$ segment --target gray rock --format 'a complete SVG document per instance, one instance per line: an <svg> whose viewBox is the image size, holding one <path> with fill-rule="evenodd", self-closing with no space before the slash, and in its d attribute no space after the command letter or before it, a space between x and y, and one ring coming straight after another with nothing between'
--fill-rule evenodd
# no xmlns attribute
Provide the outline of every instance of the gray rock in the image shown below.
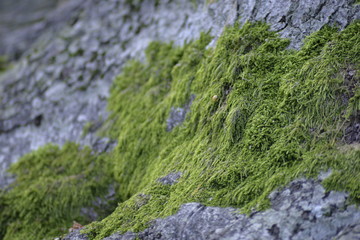
<svg viewBox="0 0 360 240"><path fill-rule="evenodd" d="M158 179L157 181L165 185L171 185L175 184L180 177L181 177L182 173L180 172L174 172L170 173L166 176Z"/></svg>
<svg viewBox="0 0 360 240"><path fill-rule="evenodd" d="M56 239L67 240L88 240L88 239L85 234L81 234L80 231L81 230L75 230L73 231L65 237L63 238L58 238ZM56 240L55 238L54 240Z"/></svg>
<svg viewBox="0 0 360 240"><path fill-rule="evenodd" d="M112 80L119 72L123 64L132 56L143 60L143 51L149 42L155 40L169 41L175 40L176 44L182 44L199 36L201 31L206 31L212 28L214 35L218 35L228 19L222 16L227 12L234 12L231 1L218 5L210 16L204 4L199 4L196 9L191 2L178 0L173 2L161 1L157 7L154 1L145 0L138 11L132 12L125 0L108 1L100 1L94 0L78 5L79 1L73 0L61 7L69 5L76 6L71 10L72 18L64 17L61 27L56 27L57 31L50 30L43 33L13 68L0 77L0 93L1 97L0 113L0 187L8 184L10 180L5 172L6 168L24 154L48 143L53 143L61 145L67 141L72 141L85 145L89 145L101 151L109 149L106 145L100 144L101 140L92 131L83 137L82 130L86 122L102 123L108 115L105 109L106 101ZM184 116L174 124L180 124Z"/></svg>
<svg viewBox="0 0 360 240"><path fill-rule="evenodd" d="M353 6L354 1L348 0L331 1L329 0L303 0L299 1L283 0L274 1L258 0L238 0L239 15L241 16L240 21L243 23L248 20L255 21L265 21L272 25L272 30L279 32L280 36L292 39L290 46L292 48L299 48L302 44L303 39L311 33L320 29L325 25L334 25L344 29L352 20L360 18L360 6Z"/></svg>
<svg viewBox="0 0 360 240"><path fill-rule="evenodd" d="M168 117L167 122L167 131L170 131L175 127L179 125L185 120L186 114L187 113L186 109L178 107L178 108L171 107L169 119Z"/></svg>
<svg viewBox="0 0 360 240"><path fill-rule="evenodd" d="M345 193L332 191L327 193L321 185L319 181L300 179L291 183L286 187L270 194L270 198L272 205L271 209L261 212L254 212L248 216L239 213L237 209L231 208L207 207L198 203L190 203L182 205L178 213L164 219L158 219L153 223L151 227L140 233L135 235L140 239L195 239L199 240L222 239L246 240L255 239L290 239L299 240L308 239L327 240L336 237L336 239L359 239L360 233L360 210L353 205L349 206L346 203L348 195ZM114 234L109 239L121 239L126 235ZM135 239L132 232L129 236L133 237L124 239Z"/></svg>
<svg viewBox="0 0 360 240"><path fill-rule="evenodd" d="M24 52L28 50L33 43L46 31L56 31L65 25L67 21L71 20L81 7L85 5L83 1L71 0L72 1L58 0L35 0L31 1L23 0L14 1L10 0L2 0L0 3L0 55L7 55L11 59L18 59Z"/></svg>
<svg viewBox="0 0 360 240"><path fill-rule="evenodd" d="M67 87L65 83L59 82L61 83L55 83L45 92L44 97L50 100L51 101L56 102L60 100L65 96L65 91Z"/></svg>
<svg viewBox="0 0 360 240"><path fill-rule="evenodd" d="M186 114L190 111L190 107L192 103L195 98L195 94L190 97L190 101L183 107L182 108L180 107L174 108L176 107L171 107L170 111L170 115L168 119L167 120L167 131L170 131L175 127L179 125L185 120Z"/></svg>
<svg viewBox="0 0 360 240"><path fill-rule="evenodd" d="M303 38L327 24L345 27L352 21L360 18L360 6L353 6L353 0L303 0L299 1L287 0L270 1L260 0L227 0L206 4L202 1L164 0L143 0L138 11L131 10L127 0L88 0L46 1L42 0L26 1L2 0L0 4L0 54L6 54L12 59L19 59L12 68L0 77L0 187L7 186L14 178L5 172L10 164L15 162L24 154L48 143L63 144L67 141L74 141L83 145L90 145L95 151L109 151L116 143L97 137L94 130L82 137L83 128L87 121L101 124L108 115L105 109L108 92L113 78L119 74L124 63L131 58L144 59L144 50L150 41L159 40L166 42L173 41L178 45L196 38L203 32L209 31L215 38L209 46L213 46L225 26L234 23L239 16L241 21L266 21L283 37L291 38L291 48L300 48ZM332 192L327 194L317 181L297 180L286 188L271 195L272 207L269 211L253 214L249 217L237 213L235 209L227 208L206 207L196 203L185 204L176 215L157 220L152 227L137 235L143 239L313 239L328 239L332 237L347 239L358 236L359 211L355 207L346 205L347 194ZM191 102L186 106L172 109L167 124L168 132L183 122ZM356 117L350 131L351 141L358 141L359 122ZM77 231L69 235L67 239L87 239ZM13 16L20 16L13 28L9 28L9 19L13 20ZM172 176L164 180L165 184L176 182ZM114 235L115 239L126 236ZM28 7L20 8L24 2ZM43 6L41 12L34 11ZM129 240L134 235L129 233Z"/></svg>
<svg viewBox="0 0 360 240"><path fill-rule="evenodd" d="M128 232L127 233L120 235L122 234L114 234L108 237L104 238L104 240L135 240L137 236L137 234L136 233Z"/></svg>
<svg viewBox="0 0 360 240"><path fill-rule="evenodd" d="M334 239L341 240L356 240L360 239L360 224L358 224L351 226L347 227L341 231L339 233Z"/></svg>

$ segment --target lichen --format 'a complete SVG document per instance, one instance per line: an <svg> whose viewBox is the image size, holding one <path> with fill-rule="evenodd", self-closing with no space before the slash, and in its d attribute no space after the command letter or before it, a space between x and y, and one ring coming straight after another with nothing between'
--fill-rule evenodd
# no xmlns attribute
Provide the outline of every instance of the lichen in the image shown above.
<svg viewBox="0 0 360 240"><path fill-rule="evenodd" d="M247 23L241 27L237 25L225 29L214 49L206 49L212 38L207 34L202 34L200 39L180 47L169 43L152 42L146 51L147 62L130 61L114 82L108 104L111 114L104 132L110 137L119 141L114 151L105 155L91 155L89 148L77 154L77 146L69 153L67 145L63 150L50 146L26 156L10 170L18 175L15 186L0 197L0 207L6 210L0 212L1 234L17 238L42 226L37 235L49 236L61 232L56 230L73 220L78 220L78 209L84 205L88 205L95 195L101 195L112 180L120 185L117 193L119 204L115 211L104 219L88 225L84 231L90 238L101 239L115 232L140 231L147 227L152 220L174 214L182 203L195 202L213 206L234 207L245 213L269 207L268 193L300 177L315 177L322 171L332 170L332 175L323 182L328 190L344 190L349 192L352 200L360 202L360 149L356 143L349 146L344 139L345 131L351 120L360 110L359 76L360 60L360 22L354 22L342 31L332 27L325 27L308 37L300 51L286 49L290 40L280 38L263 23ZM181 107L188 103L195 96L183 123L167 131L167 120L172 109ZM174 185L164 185L158 179L174 172L181 172L181 176ZM61 188L48 187L57 181L57 169L64 165L69 173L59 176ZM349 70L356 75L350 82L345 75ZM79 181L68 177L80 175L89 181ZM88 184L99 190L98 194L88 192ZM94 176L102 176L103 182L94 183ZM76 188L83 194L72 196ZM71 206L77 211L70 211L64 206ZM47 221L38 224L38 219ZM74 162L68 159L79 159Z"/></svg>

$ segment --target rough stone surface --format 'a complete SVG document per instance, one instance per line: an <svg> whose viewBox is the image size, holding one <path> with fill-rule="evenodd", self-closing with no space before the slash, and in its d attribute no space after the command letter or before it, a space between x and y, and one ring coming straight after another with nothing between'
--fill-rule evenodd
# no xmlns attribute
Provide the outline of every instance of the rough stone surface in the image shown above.
<svg viewBox="0 0 360 240"><path fill-rule="evenodd" d="M328 0L311 1L307 0L297 1L286 0L276 1L247 0L243 1L229 0L205 4L201 1L196 2L178 0L174 1L164 0L158 1L144 0L139 9L133 9L125 0L55 1L47 4L47 9L53 9L47 16L44 10L39 13L37 24L44 25L31 40L27 41L28 34L19 36L17 31L9 31L6 35L2 34L0 39L5 49L12 49L13 43L23 44L24 48L14 46L12 53L23 56L12 68L0 77L0 187L8 184L13 179L4 172L6 168L24 154L48 143L62 144L68 140L92 146L104 145L102 140L95 136L95 128L87 134L82 134L84 126L89 122L99 128L108 115L105 109L108 94L112 79L119 73L124 62L130 58L144 59L143 51L149 42L154 40L171 41L180 44L198 37L201 32L210 30L215 39L209 46L213 46L225 25L233 24L239 16L241 22L248 20L266 20L282 36L292 39L292 47L298 47L305 36L327 24L334 24L344 27L352 20L360 17L360 6L353 6L353 0L332 1ZM184 120L187 111L186 107L174 108L169 118L167 127L169 131ZM6 0L3 5L14 6L10 0ZM98 149L109 149L110 143ZM39 1L34 7L46 4ZM36 43L29 47L36 37ZM34 25L29 25L31 33Z"/></svg>
<svg viewBox="0 0 360 240"><path fill-rule="evenodd" d="M186 115L190 110L191 105L194 99L195 99L195 95L193 95L190 97L190 101L183 107L182 108L180 107L174 108L176 107L172 107L170 111L170 115L168 119L167 120L167 131L170 131L175 127L181 124L185 119Z"/></svg>
<svg viewBox="0 0 360 240"><path fill-rule="evenodd" d="M130 58L144 59L143 51L151 40L172 41L178 45L198 37L200 32L209 31L215 37L210 46L214 45L224 26L235 23L238 16L241 22L250 21L266 21L283 37L291 38L291 48L299 48L303 39L326 24L335 25L343 28L352 21L360 18L360 5L354 6L354 0L279 0L275 1L255 0L227 0L206 4L202 1L166 0L143 0L140 9L135 9L124 0L66 0L40 1L19 1L5 0L0 2L0 54L6 54L12 59L19 59L10 70L0 76L0 188L8 185L14 178L5 173L6 169L23 155L47 143L62 144L69 140L92 146L95 151L109 151L116 142L98 137L94 134L108 116L105 107L112 79L120 72L123 65ZM205 207L198 203L190 203L183 205L178 213L165 219L158 219L150 228L139 234L129 233L122 235L116 234L106 239L132 239L136 236L142 239L330 239L334 237L341 239L359 239L360 212L355 207L346 205L347 194L337 192L326 193L318 181L299 180L292 183L286 188L271 195L272 208L264 212L253 213L250 217L237 213L233 208ZM177 126L185 119L188 106L181 108L172 108L168 121L168 131ZM359 121L356 116L349 133L350 141L359 141ZM87 239L77 231L68 235L65 239ZM168 176L163 179L164 184L174 184L177 178ZM18 24L10 26L6 23L17 15ZM84 134L83 128L90 123L92 127ZM32 14L21 14L32 8ZM92 214L91 209L85 209L85 214Z"/></svg>
<svg viewBox="0 0 360 240"><path fill-rule="evenodd" d="M80 230L76 230L72 232L65 237L63 238L57 238L53 240L61 240L59 239L64 240L88 240L88 239L85 235L80 233Z"/></svg>
<svg viewBox="0 0 360 240"><path fill-rule="evenodd" d="M360 143L360 112L358 112L355 116L351 116L349 125L347 127L345 131L345 142L350 144L353 143Z"/></svg>
<svg viewBox="0 0 360 240"><path fill-rule="evenodd" d="M4 170L24 154L48 143L53 143L61 145L67 141L72 141L91 146L98 150L109 149L114 143L106 144L94 134L95 129L84 136L83 131L86 124L91 123L95 126L100 127L108 115L105 108L111 81L120 71L123 64L130 58L144 59L143 51L150 41L158 40L167 41L173 40L177 45L198 37L200 32L212 29L214 35L220 34L221 30L227 23L231 24L235 19L230 20L223 17L233 11L232 2L228 1L224 4L218 4L216 14L208 14L208 8L201 4L196 7L189 1L162 1L156 6L155 1L143 1L140 9L134 10L123 0L115 0L99 1L91 0L79 8L76 20L69 20L61 30L55 33L50 31L41 36L33 46L12 69L0 76L0 186L6 186L13 179Z"/></svg>
<svg viewBox="0 0 360 240"><path fill-rule="evenodd" d="M120 235L122 234L114 234L106 238L103 239L105 240L131 240L136 239L137 234L136 233L128 232L127 233Z"/></svg>
<svg viewBox="0 0 360 240"><path fill-rule="evenodd" d="M75 0L70 1L62 0L34 0L30 1L26 0L19 0L15 1L11 0L2 0L0 3L0 55L5 55L10 59L18 59L31 45L42 34L47 31L55 31L61 28L69 20L73 20L79 10L87 1Z"/></svg>
<svg viewBox="0 0 360 240"><path fill-rule="evenodd" d="M140 239L202 239L206 240L227 239L247 240L264 239L285 239L302 240L307 239L326 240L335 238L338 239L359 239L360 235L360 211L354 205L348 206L346 202L348 195L341 192L325 192L319 181L301 179L293 182L283 189L272 193L270 197L272 205L271 209L263 212L255 212L248 216L238 213L236 209L230 208L208 207L202 205L198 203L189 203L182 206L177 214L164 219L157 219L151 227L142 232L137 234L131 233L126 233L125 235L115 234L106 239L118 240L139 238Z"/></svg>
<svg viewBox="0 0 360 240"><path fill-rule="evenodd" d="M163 219L157 219L149 228L142 232L138 233L134 233L128 232L122 235L118 233L111 235L103 240L125 240L142 239L146 240L155 239L187 239L208 240L225 239L244 240L267 239L271 240L284 239L302 240L307 239L325 240L332 239L359 239L360 235L360 212L358 208L353 205L348 205L346 201L348 197L347 193L331 191L327 193L321 185L319 180L310 180L301 179L294 181L284 188L273 192L269 197L271 201L271 208L263 212L254 212L248 216L240 213L235 209L231 208L207 207L198 203L189 203L182 206L177 214ZM78 238L65 238L74 240Z"/></svg>
<svg viewBox="0 0 360 240"><path fill-rule="evenodd" d="M181 177L182 173L180 172L173 172L164 177L158 179L157 181L165 185L171 185L175 184L180 177Z"/></svg>
<svg viewBox="0 0 360 240"><path fill-rule="evenodd" d="M326 24L333 25L343 28L347 26L352 20L360 18L359 6L354 7L354 1L350 0L339 0L335 1L327 0L303 0L299 1L285 0L267 1L269 0L238 0L238 12L241 22L248 20L254 21L255 20L266 21L272 25L272 30L279 32L281 37L293 39L289 47L296 48L300 48L303 39L311 33L317 31Z"/></svg>

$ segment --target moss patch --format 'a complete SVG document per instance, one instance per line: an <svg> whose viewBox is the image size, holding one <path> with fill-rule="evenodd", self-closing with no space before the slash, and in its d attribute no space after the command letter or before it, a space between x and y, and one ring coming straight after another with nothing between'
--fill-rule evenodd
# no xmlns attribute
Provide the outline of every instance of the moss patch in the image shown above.
<svg viewBox="0 0 360 240"><path fill-rule="evenodd" d="M103 209L104 205L99 203L94 206L94 202L100 197L105 196L108 192L109 185L114 182L111 178L111 171L112 167L103 155L94 155L89 148L79 149L78 145L68 143L62 148L52 145L48 145L36 151L25 156L18 162L11 167L9 171L17 176L16 182L7 190L0 193L0 239L8 240L25 239L45 239L46 237L57 236L68 231L71 226L73 221L77 221L83 224L90 223L89 217L81 213L81 209L85 207L92 207L100 214L106 215L110 213ZM111 208L111 202L106 202L107 206Z"/></svg>
<svg viewBox="0 0 360 240"><path fill-rule="evenodd" d="M8 67L8 62L6 58L7 57L1 56L0 57L0 73L5 71Z"/></svg>
<svg viewBox="0 0 360 240"><path fill-rule="evenodd" d="M333 173L324 183L328 190L348 190L353 201L360 201L360 150L357 143L348 146L344 138L346 129L360 113L359 71L360 67L360 22L355 22L340 32L337 28L326 27L308 37L300 51L286 49L289 43L287 39L281 39L263 23L247 23L242 28L238 26L228 27L218 41L215 49L205 49L212 38L204 33L199 39L182 47L156 42L151 44L146 51L147 62L130 61L114 82L109 101L109 109L112 113L107 125L106 135L118 140L118 145L110 155L92 155L88 149L78 152L78 146L68 145L61 150L51 145L25 157L10 170L19 176L13 188L1 196L0 205L4 210L0 217L2 235L18 237L39 228L38 235L49 236L59 233L58 229L70 222L79 218L79 207L89 205L94 196L103 194L113 178L119 183L119 204L116 210L102 221L92 223L84 230L92 239L101 239L115 232L139 231L148 226L151 220L175 214L181 204L194 201L213 206L236 207L245 213L255 209L261 210L269 207L268 193L298 177L315 177L322 170L332 169ZM167 122L171 109L182 107L189 103L193 95L195 98L183 124L167 131ZM164 185L156 180L172 172L182 172L182 176L175 185ZM59 176L61 188L48 187L58 182L57 169L64 165L70 172ZM102 181L94 183L94 176L102 176ZM27 197L16 200L24 190ZM74 189L78 189L83 194L73 195ZM85 180L69 177L81 175ZM69 212L67 206L76 210ZM106 169L98 166L111 166ZM88 189L94 189L96 194Z"/></svg>
<svg viewBox="0 0 360 240"><path fill-rule="evenodd" d="M96 239L100 239L116 231L138 231L144 229L150 220L175 213L181 204L194 201L209 205L237 207L246 212L254 208L262 210L269 207L268 193L300 176L314 177L322 170L334 169L334 173L324 184L329 189L348 190L354 201L360 201L359 188L360 177L357 167L360 163L359 148L343 148L344 131L351 118L360 108L358 81L351 89L346 83L345 72L350 68L358 73L360 60L359 22L355 22L340 33L336 28L326 27L307 38L302 49L298 51L287 50L288 40L280 38L263 23L247 24L243 27L237 26L226 28L215 49L205 50L210 37L203 35L199 40L180 48L167 44L152 43L147 51L147 64L131 61L114 83L108 107L113 113L114 126L111 130L111 137L118 137L119 144L115 150L116 161L115 178L124 185L120 195L123 201L114 213L101 222L94 223L89 226L87 232ZM185 122L170 132L166 132L166 120L172 107L180 107L186 104L192 94L196 96ZM155 180L169 173L179 171L184 174L174 186L163 186Z"/></svg>

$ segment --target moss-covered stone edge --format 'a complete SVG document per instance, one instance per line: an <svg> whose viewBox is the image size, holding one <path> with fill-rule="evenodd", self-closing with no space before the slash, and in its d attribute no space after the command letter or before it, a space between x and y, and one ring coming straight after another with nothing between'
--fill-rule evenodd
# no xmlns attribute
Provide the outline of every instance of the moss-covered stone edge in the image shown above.
<svg viewBox="0 0 360 240"><path fill-rule="evenodd" d="M101 239L115 232L140 231L147 227L152 220L174 214L181 204L194 201L213 206L235 207L244 212L266 209L270 205L267 197L270 192L298 177L315 177L321 171L332 169L333 173L324 183L327 189L346 190L355 202L360 200L360 150L358 144L347 144L344 137L346 128L360 111L359 68L360 36L360 22L354 22L343 31L330 27L325 27L307 38L301 50L287 50L288 40L279 38L265 23L247 23L241 28L237 25L226 29L213 50L206 48L211 39L210 35L202 34L199 40L186 44L182 47L157 42L151 43L146 52L147 62L130 61L114 82L109 101L109 109L112 113L105 133L118 141L118 145L112 153L101 155L99 162L111 166L105 171L96 170L88 176L106 176L106 184L97 185L103 196L105 187L112 182L118 182L117 197L119 204L116 210L102 221L90 224L83 230L91 239ZM167 132L166 123L172 107L183 107L194 94L195 96L184 123ZM37 175L31 175L32 179L18 179L13 189L3 194L2 199L11 199L12 195L22 190L16 186L36 183ZM157 179L170 173L181 171L182 176L175 185L163 185ZM32 171L36 164L25 167L25 157L11 170L20 176L27 169ZM30 229L22 215L10 214L11 218L25 229ZM43 150L31 154L46 165L53 161L53 157L40 155ZM68 224L80 216L75 214L62 222ZM62 154L68 155L66 148L59 156L58 164L63 165ZM356 75L349 80L348 71L355 71ZM31 217L34 213L27 208L24 214ZM44 232L45 236L52 236L55 232ZM41 207L44 200L35 198ZM5 209L12 209L17 207L7 205ZM92 162L98 162L96 153ZM4 214L0 214L0 219L4 219Z"/></svg>

